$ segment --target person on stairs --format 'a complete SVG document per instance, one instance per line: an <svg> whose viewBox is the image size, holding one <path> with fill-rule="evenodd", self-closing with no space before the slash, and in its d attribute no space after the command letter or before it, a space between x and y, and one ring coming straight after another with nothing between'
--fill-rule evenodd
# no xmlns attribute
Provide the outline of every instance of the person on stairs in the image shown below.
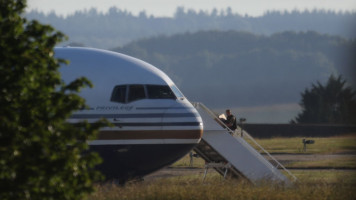
<svg viewBox="0 0 356 200"><path fill-rule="evenodd" d="M236 117L232 114L230 109L227 109L226 111L226 115L227 117L225 121L224 119L224 122L226 125L227 126L233 131L235 131L237 127Z"/></svg>

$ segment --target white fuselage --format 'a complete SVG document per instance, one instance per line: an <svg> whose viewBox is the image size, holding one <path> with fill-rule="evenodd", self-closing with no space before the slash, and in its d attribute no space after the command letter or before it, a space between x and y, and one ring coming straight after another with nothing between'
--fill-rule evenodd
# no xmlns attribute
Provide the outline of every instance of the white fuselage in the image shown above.
<svg viewBox="0 0 356 200"><path fill-rule="evenodd" d="M94 122L101 118L105 118L115 126L102 128L97 139L90 142L90 146L93 151L98 151L105 161L99 168L108 178L117 178L124 181L128 179L147 174L175 161L188 152L199 142L202 135L203 126L201 117L197 111L178 89L170 78L163 72L151 65L138 59L117 53L98 49L64 47L55 49L55 57L70 60L69 66L62 66L60 70L62 78L68 83L80 77L86 77L93 83L94 87L84 89L80 94L85 100L89 108L78 111L70 117L69 122L74 123L84 120Z"/></svg>

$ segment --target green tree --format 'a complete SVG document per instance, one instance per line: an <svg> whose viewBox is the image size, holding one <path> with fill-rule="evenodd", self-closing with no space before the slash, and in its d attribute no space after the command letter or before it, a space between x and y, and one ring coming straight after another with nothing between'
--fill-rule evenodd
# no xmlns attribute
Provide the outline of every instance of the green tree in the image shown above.
<svg viewBox="0 0 356 200"><path fill-rule="evenodd" d="M298 114L298 115L292 123L320 123L343 124L356 124L356 93L351 87L347 86L346 81L340 76L336 78L332 74L328 80L327 84L324 86L319 82L315 85L314 83L310 89L306 89L302 94L302 99L300 104L302 108L302 113Z"/></svg>
<svg viewBox="0 0 356 200"><path fill-rule="evenodd" d="M0 149L0 199L81 199L89 192L93 190L93 181L98 179L101 175L92 168L101 161L98 155L87 151L88 147L87 141L94 138L99 128L104 123L100 122L93 124L85 122L73 125L65 122L73 111L85 107L84 100L77 95L81 87L92 85L86 78L80 78L66 85L61 79L58 69L61 64L67 62L53 57L53 49L56 43L61 41L66 37L61 33L56 31L50 26L41 24L36 21L28 21L22 17L26 4L26 0L6 0L0 2Z"/></svg>

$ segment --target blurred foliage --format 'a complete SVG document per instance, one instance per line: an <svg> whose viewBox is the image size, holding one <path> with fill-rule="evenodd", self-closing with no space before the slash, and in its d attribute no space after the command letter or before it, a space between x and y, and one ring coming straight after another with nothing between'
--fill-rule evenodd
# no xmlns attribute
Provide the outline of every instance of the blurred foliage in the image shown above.
<svg viewBox="0 0 356 200"><path fill-rule="evenodd" d="M302 99L300 104L303 110L295 119L295 122L300 123L312 123L319 124L323 123L336 124L356 124L356 91L351 88L341 76L337 77L331 75L326 85L322 85L319 81L317 84L313 84L311 88L304 91L301 95Z"/></svg>
<svg viewBox="0 0 356 200"><path fill-rule="evenodd" d="M9 0L0 2L0 115L0 199L82 199L85 195L93 190L92 182L102 176L92 168L101 161L97 154L85 152L88 148L87 139L94 139L99 127L103 125L103 121L92 124L85 122L78 124L70 124L65 121L74 110L82 109L85 105L84 99L80 98L76 93L83 87L92 85L86 78L80 78L66 85L62 82L58 68L67 62L53 57L53 47L65 38L63 34L54 30L51 26L43 25L36 21L28 21L23 16L26 5L26 0Z"/></svg>

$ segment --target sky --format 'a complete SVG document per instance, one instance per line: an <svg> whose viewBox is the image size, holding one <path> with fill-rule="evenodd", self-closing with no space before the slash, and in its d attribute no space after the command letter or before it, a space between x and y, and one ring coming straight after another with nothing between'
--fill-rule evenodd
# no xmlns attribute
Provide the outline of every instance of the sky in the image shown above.
<svg viewBox="0 0 356 200"><path fill-rule="evenodd" d="M173 16L177 7L182 6L187 9L201 10L211 12L213 8L217 8L219 10L230 7L234 13L238 13L242 15L257 16L261 16L268 10L283 10L291 11L296 9L299 10L306 10L321 9L337 11L356 11L356 0L27 0L28 11L35 9L47 13L53 11L59 15L65 16L73 13L77 10L81 10L95 8L101 12L105 13L109 8L115 6L120 9L129 11L135 15L144 10L145 10L148 15L153 15L157 17L161 17L164 16L169 17Z"/></svg>

